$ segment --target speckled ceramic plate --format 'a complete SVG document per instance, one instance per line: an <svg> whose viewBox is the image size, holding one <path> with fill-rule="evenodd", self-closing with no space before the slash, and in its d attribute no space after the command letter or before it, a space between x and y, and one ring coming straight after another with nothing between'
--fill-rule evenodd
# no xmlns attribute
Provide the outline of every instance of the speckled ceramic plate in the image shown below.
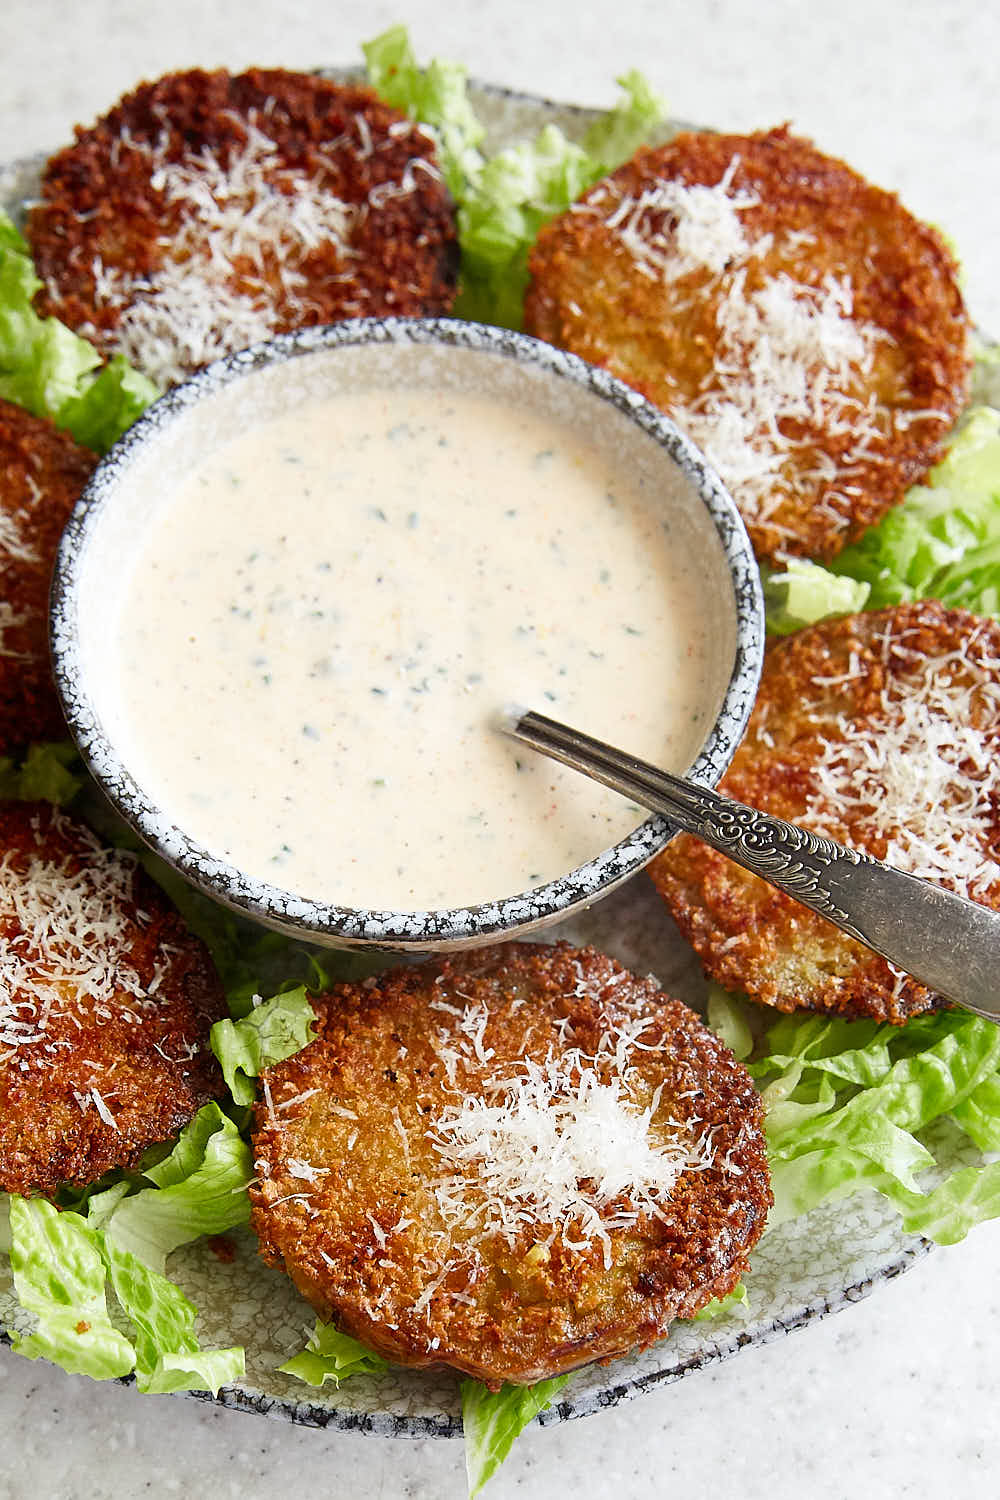
<svg viewBox="0 0 1000 1500"><path fill-rule="evenodd" d="M766 1232L755 1252L747 1286L750 1305L712 1323L676 1324L668 1339L642 1353L577 1371L562 1392L565 1398L539 1419L542 1424L588 1415L725 1358L750 1345L765 1343L864 1297L882 1282L897 1276L928 1249L927 1243L901 1232L897 1215L875 1195L865 1193L814 1211L806 1217ZM308 1425L347 1428L394 1436L457 1436L461 1429L457 1380L450 1375L400 1372L392 1377L355 1377L339 1389L314 1391L275 1369L304 1343L313 1315L284 1276L259 1262L252 1235L232 1236L235 1258L222 1262L204 1243L175 1254L169 1270L201 1311L199 1334L206 1345L246 1345L246 1379L218 1395L221 1404ZM580 917L548 931L548 937L593 943L640 973L654 973L666 989L701 1009L705 990L694 955L679 937L647 878L640 874ZM577 138L595 117L595 112L475 85L472 99L490 130L490 149L532 133L550 119ZM29 162L0 173L0 205L15 210L37 189L38 165ZM0 1270L0 1324L17 1325L8 1270ZM941 1154L943 1165L952 1169L965 1161L956 1135ZM1000 378L996 390L976 395L1000 401Z"/></svg>

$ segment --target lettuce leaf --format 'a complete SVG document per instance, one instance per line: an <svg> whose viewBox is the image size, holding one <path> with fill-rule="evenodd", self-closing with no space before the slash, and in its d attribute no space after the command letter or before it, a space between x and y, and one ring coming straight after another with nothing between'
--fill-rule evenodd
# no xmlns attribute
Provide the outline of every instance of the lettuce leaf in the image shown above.
<svg viewBox="0 0 1000 1500"><path fill-rule="evenodd" d="M869 600L872 584L846 576L839 576L817 564L799 559L789 559L781 572L764 573L763 583L768 631L774 634L787 634L832 615L850 614L862 610Z"/></svg>
<svg viewBox="0 0 1000 1500"><path fill-rule="evenodd" d="M984 1151L1000 1145L1000 1028L978 1017L951 1010L920 1016L903 1027L790 1015L769 1028L762 1055L750 1066L765 1101L768 1149L775 1203L768 1223L773 1225L801 1215L818 1205L869 1187L898 1207L905 1228L943 1243L955 1243L975 1224L1000 1215L1000 1165L991 1162L943 1174L927 1135L927 1126L948 1116Z"/></svg>
<svg viewBox="0 0 1000 1500"><path fill-rule="evenodd" d="M0 211L0 252L7 251L12 251L23 256L28 255L28 247L23 237L9 216Z"/></svg>
<svg viewBox="0 0 1000 1500"><path fill-rule="evenodd" d="M386 1361L358 1341L317 1319L305 1350L277 1368L314 1387L320 1387L329 1380L336 1386L354 1374L376 1374L390 1368Z"/></svg>
<svg viewBox="0 0 1000 1500"><path fill-rule="evenodd" d="M869 608L883 607L917 599L936 598L951 607L962 607L984 615L1000 616L1000 410L980 405L968 410L943 461L932 470L925 484L912 487L901 504L834 561L832 572L870 584Z"/></svg>
<svg viewBox="0 0 1000 1500"><path fill-rule="evenodd" d="M98 1379L119 1377L135 1372L140 1391L207 1389L213 1392L244 1374L243 1349L201 1350L194 1333L195 1309L175 1285L150 1270L77 1213L58 1209L44 1199L24 1199L13 1195L10 1201L11 1241L10 1256L16 1289L22 1308L37 1320L33 1332L13 1338L14 1351L31 1358L45 1357L71 1373L83 1373ZM120 1308L136 1329L134 1344L112 1321L106 1296L109 1278Z"/></svg>
<svg viewBox="0 0 1000 1500"><path fill-rule="evenodd" d="M478 1381L466 1379L461 1382L461 1391L469 1499L477 1495L504 1461L517 1437L539 1412L546 1410L570 1376L564 1375L526 1387L505 1385L496 1394ZM278 1368L316 1388L331 1380L336 1385L355 1374L377 1374L392 1368L379 1356L354 1339L318 1319L305 1349ZM733 1302L745 1300L738 1287L731 1296L718 1304L721 1313Z"/></svg>
<svg viewBox="0 0 1000 1500"><path fill-rule="evenodd" d="M570 1378L567 1374L527 1386L503 1385L498 1392L492 1392L477 1380L463 1379L460 1384L469 1500L474 1500L507 1457L517 1437L538 1414L550 1407L554 1398Z"/></svg>
<svg viewBox="0 0 1000 1500"><path fill-rule="evenodd" d="M710 984L707 1003L707 1024L723 1041L736 1058L742 1060L751 1054L754 1044L754 1036L750 1015L751 1008L716 984Z"/></svg>
<svg viewBox="0 0 1000 1500"><path fill-rule="evenodd" d="M1000 1162L994 1162L981 1167L969 1167L956 1172L929 1193L914 1197L908 1206L902 1205L904 1228L909 1232L922 1235L940 1245L956 1244L977 1224L1000 1217Z"/></svg>
<svg viewBox="0 0 1000 1500"><path fill-rule="evenodd" d="M466 1379L461 1382L461 1392L469 1498L473 1500L505 1460L519 1434L542 1411L546 1409L569 1378L568 1374L527 1387L505 1385L496 1394L478 1381ZM377 1374L392 1368L379 1356L354 1339L317 1320L305 1350L282 1365L278 1369L316 1388L331 1380L336 1386L354 1374ZM731 1303L742 1300L738 1289L718 1307L722 1310Z"/></svg>
<svg viewBox="0 0 1000 1500"><path fill-rule="evenodd" d="M462 254L462 284L455 310L457 315L519 329L523 320L523 298L528 279L527 258L541 225L562 211L601 175L600 165L554 125L546 125L533 142L508 147L486 163L459 203L459 232Z"/></svg>
<svg viewBox="0 0 1000 1500"><path fill-rule="evenodd" d="M612 109L603 113L589 128L584 137L584 149L601 167L600 175L607 173L630 158L667 119L667 102L654 91L642 73L634 69L615 79L623 95Z"/></svg>
<svg viewBox="0 0 1000 1500"><path fill-rule="evenodd" d="M739 1282L728 1295L720 1298L714 1298L696 1313L690 1321L696 1322L709 1321L714 1321L727 1315L738 1307L749 1307L749 1297L745 1283Z"/></svg>
<svg viewBox="0 0 1000 1500"><path fill-rule="evenodd" d="M30 747L23 761L19 765L9 757L0 758L0 800L48 801L63 807L75 798L85 783L86 777L76 746L67 741L38 743Z"/></svg>
<svg viewBox="0 0 1000 1500"><path fill-rule="evenodd" d="M980 1150L987 1152L1000 1152L1000 1075L987 1078L951 1110L951 1117Z"/></svg>
<svg viewBox="0 0 1000 1500"><path fill-rule="evenodd" d="M467 95L467 70L460 64L435 60L424 70L418 68L406 25L395 25L362 47L369 83L385 101L431 128L437 142L443 175L453 197L460 202L470 181L478 174L483 162L479 149L485 138L485 129L477 118Z"/></svg>
<svg viewBox="0 0 1000 1500"><path fill-rule="evenodd" d="M101 356L93 346L53 317L41 318L33 308L33 298L41 286L24 241L8 217L0 213L0 396L23 406L36 415L49 418L83 444L104 453L159 394L155 386L119 356L95 373L102 364Z"/></svg>
<svg viewBox="0 0 1000 1500"><path fill-rule="evenodd" d="M123 1197L108 1210L102 1196L90 1207L110 1242L162 1276L167 1256L178 1247L204 1235L216 1235L249 1221L248 1185L252 1176L252 1152L233 1121L214 1102L203 1107L179 1137L176 1146L162 1162L146 1169L143 1175L155 1184Z"/></svg>
<svg viewBox="0 0 1000 1500"><path fill-rule="evenodd" d="M102 1251L117 1300L135 1328L135 1372L138 1389L149 1394L202 1388L216 1394L219 1388L240 1378L245 1372L245 1354L241 1347L218 1350L201 1350L194 1332L196 1310L176 1285L151 1270L105 1235Z"/></svg>
<svg viewBox="0 0 1000 1500"><path fill-rule="evenodd" d="M71 1373L82 1373L98 1379L128 1375L135 1365L135 1351L128 1340L111 1322L106 1299L106 1271L100 1232L89 1227L78 1214L59 1211L44 1199L26 1199L12 1195L10 1202L11 1249L10 1254L15 1289L22 1308L36 1317L38 1325L31 1334L12 1338L14 1351L31 1359L44 1357Z"/></svg>
<svg viewBox="0 0 1000 1500"><path fill-rule="evenodd" d="M210 1036L211 1045L220 1063L227 1083L236 1102L245 1105L253 1102L257 1091L250 1080L257 1077L263 1069L300 1051L313 1037L315 1016L303 986L258 1003L245 1018L237 1021L221 1020L213 1025Z"/></svg>
<svg viewBox="0 0 1000 1500"><path fill-rule="evenodd" d="M486 135L468 100L465 70L454 64L434 62L424 71L417 66L406 28L398 25L364 46L369 82L388 102L431 127L438 141L445 179L456 202L462 259L461 288L455 315L519 329L530 249L542 224L564 210L591 185L632 154L664 116L666 107L639 72L633 71L619 78L623 99L592 126L581 146L570 140L556 124L545 125L534 141L517 144L486 158L481 150Z"/></svg>
<svg viewBox="0 0 1000 1500"><path fill-rule="evenodd" d="M99 453L105 453L124 432L128 430L159 393L156 387L121 355L116 355L102 367L94 379L64 401L55 414L57 425L69 431L77 442Z"/></svg>

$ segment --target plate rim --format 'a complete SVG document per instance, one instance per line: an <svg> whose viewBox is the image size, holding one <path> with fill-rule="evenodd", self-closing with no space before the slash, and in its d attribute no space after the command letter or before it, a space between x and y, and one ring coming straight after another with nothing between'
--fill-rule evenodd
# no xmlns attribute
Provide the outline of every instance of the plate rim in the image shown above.
<svg viewBox="0 0 1000 1500"><path fill-rule="evenodd" d="M543 1427L580 1419L617 1406L734 1357L744 1349L770 1344L867 1298L882 1284L896 1279L936 1248L922 1236L903 1249L894 1259L832 1296L813 1299L800 1309L777 1318L749 1333L735 1326L726 1337L690 1355L680 1363L590 1392L580 1400L564 1399L545 1409L529 1424ZM383 1410L361 1411L322 1405L308 1400L297 1402L235 1383L217 1391L189 1390L167 1393L173 1397L200 1402L249 1415L310 1429L358 1432L374 1436L408 1440L461 1438L464 1432L460 1415L438 1419L429 1416L397 1415ZM135 1386L135 1375L114 1377L110 1383L125 1387ZM0 1327L0 1346L12 1347L11 1333ZM61 1368L50 1361L42 1361L53 1369Z"/></svg>

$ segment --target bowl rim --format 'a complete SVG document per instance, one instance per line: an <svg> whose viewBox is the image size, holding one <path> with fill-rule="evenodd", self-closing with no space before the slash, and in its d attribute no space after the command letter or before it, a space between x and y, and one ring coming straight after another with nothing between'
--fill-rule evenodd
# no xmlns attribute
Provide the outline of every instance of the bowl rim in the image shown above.
<svg viewBox="0 0 1000 1500"><path fill-rule="evenodd" d="M375 948L401 953L443 952L526 934L591 904L644 867L678 830L667 819L653 813L629 835L569 872L524 892L458 908L398 911L349 907L305 897L247 874L207 850L169 819L141 790L106 733L88 688L76 631L83 560L90 534L119 489L122 477L150 439L209 396L259 370L295 359L361 345L432 345L484 351L509 358L575 384L614 406L663 448L685 476L707 512L721 544L733 586L736 639L733 668L715 720L686 774L703 785L714 786L730 763L753 708L763 660L764 620L761 580L747 532L733 500L706 458L667 416L612 374L527 334L455 318L360 318L286 333L216 361L158 398L101 460L75 506L60 543L50 595L50 644L55 680L70 731L90 771L132 831L190 882L239 914L299 939L340 948Z"/></svg>

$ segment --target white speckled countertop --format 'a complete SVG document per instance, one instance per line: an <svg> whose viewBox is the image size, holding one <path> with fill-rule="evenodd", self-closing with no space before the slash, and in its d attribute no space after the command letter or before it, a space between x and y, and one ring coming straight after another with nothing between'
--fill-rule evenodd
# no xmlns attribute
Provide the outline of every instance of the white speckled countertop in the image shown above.
<svg viewBox="0 0 1000 1500"><path fill-rule="evenodd" d="M76 121L89 122L135 81L179 66L272 64L300 66L357 61L357 44L396 20L408 21L418 53L462 59L476 77L582 103L610 104L615 74L638 64L680 117L743 130L787 120L948 231L964 264L969 307L982 328L1000 331L1000 107L997 100L1000 11L977 0L844 0L819 10L795 0L618 1L607 8L518 0L475 4L301 2L284 13L264 0L159 0L139 6L110 0L5 0L0 58L0 157L9 159L62 145ZM743 1500L838 1500L852 1493L874 1500L930 1495L995 1496L1000 1482L1000 1291L1000 1225L993 1223L954 1249L937 1252L857 1306L780 1341L591 1418L527 1433L487 1495L532 1500L561 1496L740 1495ZM143 1398L126 1389L93 1384L0 1351L0 1422L7 1436L0 1480L2 1500L97 1500L148 1495L253 1500L278 1493L447 1500L464 1495L461 1445L299 1429L179 1398Z"/></svg>

